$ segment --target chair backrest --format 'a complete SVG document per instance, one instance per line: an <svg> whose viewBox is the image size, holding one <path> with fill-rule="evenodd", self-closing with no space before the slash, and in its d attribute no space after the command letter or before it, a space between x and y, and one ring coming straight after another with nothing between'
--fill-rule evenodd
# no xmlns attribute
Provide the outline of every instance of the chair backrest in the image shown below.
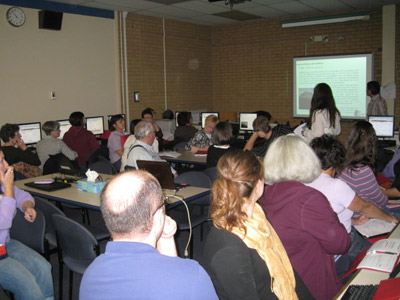
<svg viewBox="0 0 400 300"><path fill-rule="evenodd" d="M98 243L93 234L80 224L77 222L65 216L55 214L52 217L56 230L58 243L61 249L64 263L73 271L83 274L84 269L86 269L99 253ZM72 260L74 263L70 264L68 263Z"/></svg>
<svg viewBox="0 0 400 300"><path fill-rule="evenodd" d="M175 144L173 148L174 150L185 149L186 142L184 141L180 142L177 142L179 143Z"/></svg>
<svg viewBox="0 0 400 300"><path fill-rule="evenodd" d="M34 222L30 222L25 219L24 213L18 210L13 220L12 226L10 230L10 237L21 242L27 246L33 249L42 254L46 253L45 252L45 243L44 245L45 237L45 233L46 223L44 215L40 210L41 209L36 209L36 218Z"/></svg>
<svg viewBox="0 0 400 300"><path fill-rule="evenodd" d="M176 183L184 184L188 184L192 186L208 188L212 187L211 186L211 182L208 176L203 173L204 172L196 171L191 171L180 174L175 180Z"/></svg>
<svg viewBox="0 0 400 300"><path fill-rule="evenodd" d="M217 168L215 167L210 167L203 171L203 173L207 175L209 178L211 182L211 186L213 184L217 177Z"/></svg>
<svg viewBox="0 0 400 300"><path fill-rule="evenodd" d="M52 217L52 215L56 214L65 216L64 212L63 212L57 207L51 203L47 200L39 197L35 197L35 206L40 209L43 213L46 221L46 237L50 245L51 245L55 247L57 246L56 237L56 232L54 224Z"/></svg>
<svg viewBox="0 0 400 300"><path fill-rule="evenodd" d="M106 147L102 146L93 151L88 157L87 162L87 166L89 166L94 163L98 161L99 161L99 157L102 157L108 160L109 160L109 151L108 147Z"/></svg>
<svg viewBox="0 0 400 300"><path fill-rule="evenodd" d="M102 157L100 157L99 160L93 163L88 165L88 168L93 171L95 171L98 173L107 174L112 175L116 173L116 172L113 166L110 161L107 160Z"/></svg>

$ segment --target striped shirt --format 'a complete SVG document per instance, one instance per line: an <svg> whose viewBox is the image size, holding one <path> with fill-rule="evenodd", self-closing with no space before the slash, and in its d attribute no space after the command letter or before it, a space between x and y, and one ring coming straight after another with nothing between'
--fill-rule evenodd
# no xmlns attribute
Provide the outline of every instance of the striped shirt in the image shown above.
<svg viewBox="0 0 400 300"><path fill-rule="evenodd" d="M363 166L351 170L348 168L343 171L339 176L339 178L347 183L356 193L360 197L366 201L372 202L379 207L382 208L385 206L388 200L387 196L383 194L378 183L374 174L369 166Z"/></svg>

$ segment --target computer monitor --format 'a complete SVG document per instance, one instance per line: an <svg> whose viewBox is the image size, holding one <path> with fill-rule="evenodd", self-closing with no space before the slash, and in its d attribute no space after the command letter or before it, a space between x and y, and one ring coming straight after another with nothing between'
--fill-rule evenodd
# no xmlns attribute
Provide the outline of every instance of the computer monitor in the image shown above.
<svg viewBox="0 0 400 300"><path fill-rule="evenodd" d="M86 117L86 129L90 131L95 135L100 135L104 133L104 117L102 116L95 116L93 117Z"/></svg>
<svg viewBox="0 0 400 300"><path fill-rule="evenodd" d="M376 136L382 138L393 138L394 136L394 125L395 123L394 116L368 116L368 120L372 125L376 133Z"/></svg>
<svg viewBox="0 0 400 300"><path fill-rule="evenodd" d="M39 122L34 122L30 123L18 124L21 137L25 144L29 145L31 144L35 144L41 140L41 123Z"/></svg>
<svg viewBox="0 0 400 300"><path fill-rule="evenodd" d="M123 120L126 120L125 114L121 114L123 113L120 114L108 115L107 118L108 129L111 130L110 126L110 122L111 118L115 115L123 115L121 116L125 119Z"/></svg>
<svg viewBox="0 0 400 300"><path fill-rule="evenodd" d="M200 122L201 118L201 113L199 112L192 112L191 115L192 113L193 124L197 124L197 126Z"/></svg>
<svg viewBox="0 0 400 300"><path fill-rule="evenodd" d="M246 131L253 131L253 122L257 117L257 113L240 113L239 116L239 130Z"/></svg>
<svg viewBox="0 0 400 300"><path fill-rule="evenodd" d="M64 135L69 129L72 125L70 123L68 119L63 119L65 120L57 120L57 121L60 125L60 134L59 139L62 139Z"/></svg>
<svg viewBox="0 0 400 300"><path fill-rule="evenodd" d="M219 120L219 112L202 112L201 115L201 124L202 128L205 128L205 120L208 116L213 115L215 115Z"/></svg>

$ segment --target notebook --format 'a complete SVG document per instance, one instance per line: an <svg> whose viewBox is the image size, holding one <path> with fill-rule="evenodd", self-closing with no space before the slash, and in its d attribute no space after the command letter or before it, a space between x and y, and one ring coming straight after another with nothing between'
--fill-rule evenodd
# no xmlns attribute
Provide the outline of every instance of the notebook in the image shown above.
<svg viewBox="0 0 400 300"><path fill-rule="evenodd" d="M45 191L54 191L71 187L71 184L62 182L58 182L56 181L50 184L36 184L33 182L25 183L26 186L34 188Z"/></svg>
<svg viewBox="0 0 400 300"><path fill-rule="evenodd" d="M148 172L154 176L159 182L162 188L162 189L175 190L177 189L177 185L174 182L174 178L169 165L168 162L160 161L155 161L137 160L136 163L138 167L140 170L144 170Z"/></svg>

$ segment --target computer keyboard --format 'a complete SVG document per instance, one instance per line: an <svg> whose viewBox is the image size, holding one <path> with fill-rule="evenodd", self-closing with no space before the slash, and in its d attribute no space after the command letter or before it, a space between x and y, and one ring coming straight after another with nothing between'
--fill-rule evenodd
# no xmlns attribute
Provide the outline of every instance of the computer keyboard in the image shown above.
<svg viewBox="0 0 400 300"><path fill-rule="evenodd" d="M341 299L344 300L371 300L373 297L378 287L378 285L350 285Z"/></svg>
<svg viewBox="0 0 400 300"><path fill-rule="evenodd" d="M396 141L394 140L378 140L378 147L381 148L391 147L396 146Z"/></svg>

